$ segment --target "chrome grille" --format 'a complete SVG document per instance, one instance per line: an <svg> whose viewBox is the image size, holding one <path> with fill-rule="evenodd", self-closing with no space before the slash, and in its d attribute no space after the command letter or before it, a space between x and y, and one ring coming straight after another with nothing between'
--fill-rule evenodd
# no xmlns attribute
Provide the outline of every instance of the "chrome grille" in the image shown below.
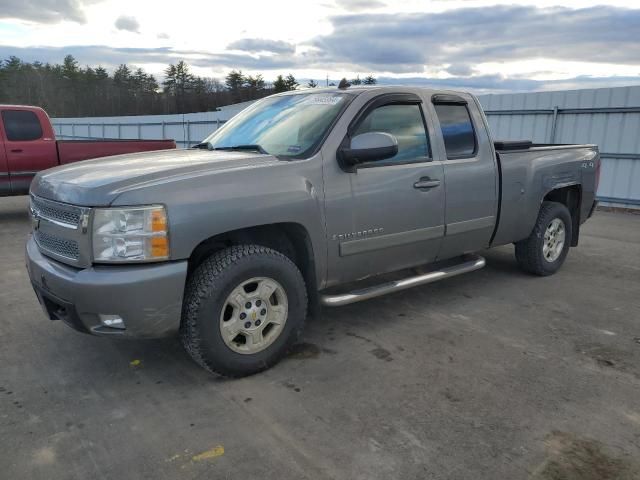
<svg viewBox="0 0 640 480"><path fill-rule="evenodd" d="M73 260L77 260L80 256L78 243L76 241L62 238L37 230L35 233L35 239L40 248L51 253Z"/></svg>
<svg viewBox="0 0 640 480"><path fill-rule="evenodd" d="M91 265L91 241L89 232L90 208L59 202L36 196L32 194L30 206L33 234L34 239L42 253L58 261L77 268L85 268Z"/></svg>
<svg viewBox="0 0 640 480"><path fill-rule="evenodd" d="M80 220L81 213L80 209L76 207L47 200L31 195L31 207L37 215L42 218L66 225L73 228L77 228Z"/></svg>

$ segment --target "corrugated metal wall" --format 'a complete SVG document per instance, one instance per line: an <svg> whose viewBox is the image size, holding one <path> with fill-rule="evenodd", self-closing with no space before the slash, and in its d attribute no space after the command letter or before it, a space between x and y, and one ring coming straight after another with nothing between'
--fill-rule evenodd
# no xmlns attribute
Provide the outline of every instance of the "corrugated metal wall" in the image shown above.
<svg viewBox="0 0 640 480"><path fill-rule="evenodd" d="M602 159L601 179L598 194L601 203L640 209L640 86L628 87L514 94L486 95L479 97L487 116L495 139L529 139L539 143L593 143L598 144Z"/></svg>
<svg viewBox="0 0 640 480"><path fill-rule="evenodd" d="M253 102L245 102L237 104L221 107L219 111L182 114L109 117L57 118L52 119L57 137L63 139L100 139L104 138L141 139L175 139L179 147L188 147L198 143L225 122Z"/></svg>
<svg viewBox="0 0 640 480"><path fill-rule="evenodd" d="M598 196L602 203L640 209L640 86L566 91L484 95L479 97L488 117L493 136L498 140L529 139L539 143L596 143L599 147L602 159L601 181ZM61 138L175 138L179 146L188 147L200 141L220 125L252 102L222 107L221 111L180 115L53 119L56 132Z"/></svg>

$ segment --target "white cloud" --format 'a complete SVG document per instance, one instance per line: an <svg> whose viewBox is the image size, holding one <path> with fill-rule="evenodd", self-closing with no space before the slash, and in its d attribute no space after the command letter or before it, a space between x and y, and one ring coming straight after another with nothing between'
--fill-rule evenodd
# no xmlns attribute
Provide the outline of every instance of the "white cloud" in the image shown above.
<svg viewBox="0 0 640 480"><path fill-rule="evenodd" d="M386 6L386 4L379 0L336 0L336 4L341 7L347 10L356 12L361 11L369 11Z"/></svg>
<svg viewBox="0 0 640 480"><path fill-rule="evenodd" d="M199 75L219 76L233 68L240 68L247 73L262 72L267 79L288 71L299 77L323 80L328 73L331 79L371 74L404 79L419 77L433 81L467 79L485 88L491 81L499 88L538 88L539 83L590 77L605 79L616 75L630 82L640 71L640 46L632 41L640 30L640 6L624 0L607 0L607 6L585 11L602 0L564 0L565 9L546 14L544 8L558 4L557 0L319 0L305 2L301 10L299 0L227 2L213 4L208 0L183 0L178 8L159 8L156 0L21 0L0 0L0 59L13 54L32 60L60 62L66 52L76 55L81 64L115 65L127 61L160 75L167 63L185 59ZM114 12L126 12L114 24ZM128 32L137 32L135 47ZM611 7L634 7L622 12ZM484 7L474 11L469 7Z"/></svg>
<svg viewBox="0 0 640 480"><path fill-rule="evenodd" d="M86 22L84 8L87 4L94 3L95 0L0 0L0 19L4 18L24 20L32 22L49 23L55 23L63 21L68 21L82 23Z"/></svg>
<svg viewBox="0 0 640 480"><path fill-rule="evenodd" d="M139 23L135 17L122 15L122 16L118 17L114 23L116 29L124 31L129 31L135 33L139 33L140 26Z"/></svg>

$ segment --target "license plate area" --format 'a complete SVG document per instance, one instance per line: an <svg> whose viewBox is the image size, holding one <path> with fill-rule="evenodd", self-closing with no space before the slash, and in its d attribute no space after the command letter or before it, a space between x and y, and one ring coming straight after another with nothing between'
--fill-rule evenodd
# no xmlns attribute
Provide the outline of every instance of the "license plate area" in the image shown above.
<svg viewBox="0 0 640 480"><path fill-rule="evenodd" d="M79 331L87 333L87 329L80 319L73 304L65 301L46 291L36 284L32 284L33 288L46 316L51 320L60 320L72 328Z"/></svg>

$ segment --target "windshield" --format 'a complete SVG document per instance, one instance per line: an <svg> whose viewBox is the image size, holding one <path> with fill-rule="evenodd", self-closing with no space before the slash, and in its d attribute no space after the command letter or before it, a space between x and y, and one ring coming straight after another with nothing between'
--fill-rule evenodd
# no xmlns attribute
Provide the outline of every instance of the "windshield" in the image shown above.
<svg viewBox="0 0 640 480"><path fill-rule="evenodd" d="M349 102L349 96L341 93L313 93L270 97L258 102L233 118L203 142L209 149L253 149L277 156L303 158L313 152L322 140L330 127L343 109Z"/></svg>

